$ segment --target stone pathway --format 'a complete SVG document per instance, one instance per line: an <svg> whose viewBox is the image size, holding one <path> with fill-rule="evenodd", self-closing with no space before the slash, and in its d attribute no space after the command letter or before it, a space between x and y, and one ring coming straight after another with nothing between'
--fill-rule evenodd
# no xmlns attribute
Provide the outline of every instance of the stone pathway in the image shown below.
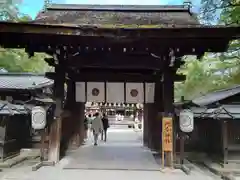
<svg viewBox="0 0 240 180"><path fill-rule="evenodd" d="M148 179L155 180L163 179L172 180L214 180L218 179L204 173L204 171L195 171L191 174L187 175L180 170L169 171L161 172L159 166L153 158L149 150L143 147L141 141L142 137L141 132L137 132L132 129L124 128L126 129L110 127L109 135L109 139L107 143L101 142L96 148L92 144L92 138L90 138L87 145L74 151L68 153L68 155L64 158L54 167L43 167L34 172L30 170L30 167L23 167L0 176L0 180L52 180L64 180L68 179L73 180L77 180L83 178L89 180L94 180L103 178L105 180L123 180L121 179L130 180L136 179L140 180L144 180Z"/></svg>
<svg viewBox="0 0 240 180"><path fill-rule="evenodd" d="M109 137L107 142L100 141L98 146L93 146L91 137L86 146L80 148L67 157L69 162L63 169L87 169L110 170L130 170L145 171L143 170L150 171L159 171L160 167L156 162L151 152L146 148L142 146L141 137L140 133L132 131L134 129L123 129L125 130L117 129L111 129L108 133Z"/></svg>

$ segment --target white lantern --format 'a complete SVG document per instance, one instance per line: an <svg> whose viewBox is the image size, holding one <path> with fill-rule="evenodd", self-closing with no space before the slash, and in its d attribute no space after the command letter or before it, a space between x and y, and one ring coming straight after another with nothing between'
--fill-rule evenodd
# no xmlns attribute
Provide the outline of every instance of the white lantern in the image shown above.
<svg viewBox="0 0 240 180"><path fill-rule="evenodd" d="M32 116L31 120L32 118L32 128L36 130L44 129L46 125L46 118L47 114L45 109L44 108L40 106L37 106L32 108L32 113L30 114L32 114L31 118Z"/></svg>
<svg viewBox="0 0 240 180"><path fill-rule="evenodd" d="M190 110L185 109L187 110L182 110L179 115L180 130L184 132L192 132L194 128L194 116L192 111Z"/></svg>

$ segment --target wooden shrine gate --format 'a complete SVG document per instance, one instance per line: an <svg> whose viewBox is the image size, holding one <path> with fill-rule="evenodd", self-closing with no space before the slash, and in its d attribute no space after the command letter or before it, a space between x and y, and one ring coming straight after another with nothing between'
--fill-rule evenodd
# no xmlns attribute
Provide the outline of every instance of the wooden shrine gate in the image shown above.
<svg viewBox="0 0 240 180"><path fill-rule="evenodd" d="M55 87L55 100L56 104L55 117L50 126L49 141L50 141L48 157L49 161L58 162L60 157L60 147L67 147L70 141L75 142L75 146L80 146L83 120L84 116L84 103L76 101L76 97L83 102L85 95L76 94L77 82L129 82L144 82L155 83L154 102L145 104L144 108L145 112L145 125L144 140L146 145L159 151L161 139L161 116L174 117L174 81L183 80L182 76L176 73L179 67L183 64L182 57L186 55L195 55L199 58L206 52L225 52L230 40L239 38L239 27L212 27L200 25L191 12L189 6L123 6L69 5L50 5L46 11L39 14L34 22L24 23L18 23L0 22L0 45L6 48L24 48L31 57L36 52L46 52L53 58L45 58L46 62L55 68L55 72L46 73L47 77L54 79ZM67 83L67 95L65 96L65 85ZM168 165L172 164L168 160ZM94 90L95 94L99 91ZM146 100L145 96L142 100Z"/></svg>

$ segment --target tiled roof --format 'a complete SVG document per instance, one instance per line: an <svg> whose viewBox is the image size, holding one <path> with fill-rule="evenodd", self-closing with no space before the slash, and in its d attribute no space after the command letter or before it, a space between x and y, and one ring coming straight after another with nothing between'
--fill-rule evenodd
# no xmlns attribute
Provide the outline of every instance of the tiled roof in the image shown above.
<svg viewBox="0 0 240 180"><path fill-rule="evenodd" d="M31 90L49 86L53 85L53 81L47 78L42 75L29 74L15 73L0 73L0 91L3 90Z"/></svg>
<svg viewBox="0 0 240 180"><path fill-rule="evenodd" d="M28 112L26 108L22 105L19 105L11 104L8 102L4 101L0 101L0 115L8 115L23 114L28 114Z"/></svg>
<svg viewBox="0 0 240 180"><path fill-rule="evenodd" d="M214 103L218 102L227 98L235 95L240 93L240 85L238 86L236 86L231 88L220 90L213 92L207 94L198 98L192 100L193 103L199 106L205 106L210 105Z"/></svg>
<svg viewBox="0 0 240 180"><path fill-rule="evenodd" d="M206 118L221 119L240 119L240 105L223 105L223 106L215 108L211 108L197 107L192 107L191 109L194 114L194 117Z"/></svg>
<svg viewBox="0 0 240 180"><path fill-rule="evenodd" d="M34 22L37 23L52 24L73 25L80 26L86 25L99 27L110 28L131 28L135 27L150 28L173 27L190 27L199 25L199 22L193 16L189 11L189 9L183 6L116 6L90 5L52 5L44 12L40 12L37 16Z"/></svg>

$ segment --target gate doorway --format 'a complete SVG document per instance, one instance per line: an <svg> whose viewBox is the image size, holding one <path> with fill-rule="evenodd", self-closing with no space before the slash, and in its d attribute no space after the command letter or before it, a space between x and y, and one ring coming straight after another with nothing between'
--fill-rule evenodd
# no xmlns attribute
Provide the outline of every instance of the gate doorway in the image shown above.
<svg viewBox="0 0 240 180"><path fill-rule="evenodd" d="M83 145L79 148L71 151L71 153L66 155L63 160L66 158L68 163L62 168L67 169L78 169L117 170L147 171L145 170L157 171L161 168L159 164L154 158L151 151L143 145L143 133L142 129L132 128L128 128L128 124L121 124L116 122L115 118L111 121L109 116L109 120L110 126L107 131L107 141L102 140L99 134L97 146L94 146L94 139L92 131L89 128L88 136ZM122 107L120 110L113 110L117 113L127 113ZM95 111L90 109L85 113L90 113L94 114ZM99 113L101 108L99 108L98 111Z"/></svg>

